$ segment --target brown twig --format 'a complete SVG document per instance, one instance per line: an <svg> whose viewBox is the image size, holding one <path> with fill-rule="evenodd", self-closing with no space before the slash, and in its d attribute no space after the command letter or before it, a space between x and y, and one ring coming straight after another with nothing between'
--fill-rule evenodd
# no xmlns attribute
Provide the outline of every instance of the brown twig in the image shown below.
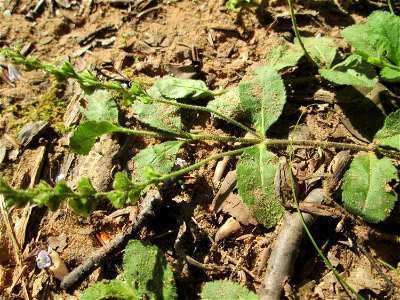
<svg viewBox="0 0 400 300"><path fill-rule="evenodd" d="M305 232L299 216L297 212L293 213L286 213L284 217L284 223L280 232L274 244L268 263L266 274L259 291L260 299L270 300L280 300L283 289L284 283L292 276L294 263L297 257L299 247ZM314 189L309 194L304 201L310 202L321 203L323 200L323 189ZM309 228L316 219L316 217L306 213L302 213L305 223Z"/></svg>

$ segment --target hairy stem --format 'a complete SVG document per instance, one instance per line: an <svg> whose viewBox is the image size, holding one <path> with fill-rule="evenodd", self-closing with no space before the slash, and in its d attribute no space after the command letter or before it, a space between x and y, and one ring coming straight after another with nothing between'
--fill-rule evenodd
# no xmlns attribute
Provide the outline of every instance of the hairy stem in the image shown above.
<svg viewBox="0 0 400 300"><path fill-rule="evenodd" d="M166 181L164 180L170 179L177 176L183 175L198 168L203 165L211 161L219 159L223 157L228 156L238 155L244 152L247 148L252 147L250 146L234 150L228 151L214 155L211 156L205 159L190 166L171 173L157 178L156 181L159 182Z"/></svg>
<svg viewBox="0 0 400 300"><path fill-rule="evenodd" d="M375 152L391 158L400 159L400 151L384 149L373 144L366 146L361 145L344 143L313 140L296 140L272 139L266 139L264 142L269 146L288 146L290 145L304 147L314 147L331 148L355 151ZM226 136L207 135L186 133L187 132L179 133L163 133L150 131L146 131L124 128L121 127L118 131L130 134L149 136L162 139L169 138L174 138L188 141L201 140L214 140L224 142L234 142L248 144L257 144L263 142L261 139L241 138Z"/></svg>
<svg viewBox="0 0 400 300"><path fill-rule="evenodd" d="M314 66L315 64L314 60L313 60L305 47L298 30L296 18L294 10L294 5L293 0L288 0L289 7L290 11L293 28L295 35L300 45L306 56L310 61Z"/></svg>

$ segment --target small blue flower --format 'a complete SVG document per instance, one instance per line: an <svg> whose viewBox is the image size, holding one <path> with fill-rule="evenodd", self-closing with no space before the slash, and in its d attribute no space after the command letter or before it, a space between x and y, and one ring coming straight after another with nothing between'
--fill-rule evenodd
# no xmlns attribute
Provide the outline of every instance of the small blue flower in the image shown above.
<svg viewBox="0 0 400 300"><path fill-rule="evenodd" d="M39 269L42 269L50 267L52 264L51 258L49 256L46 250L41 250L37 256L36 259L37 265Z"/></svg>

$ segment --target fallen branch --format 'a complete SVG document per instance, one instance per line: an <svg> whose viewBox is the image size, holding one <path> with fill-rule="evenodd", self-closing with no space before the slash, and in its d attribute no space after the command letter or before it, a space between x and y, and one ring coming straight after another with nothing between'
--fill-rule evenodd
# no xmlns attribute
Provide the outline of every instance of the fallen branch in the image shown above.
<svg viewBox="0 0 400 300"><path fill-rule="evenodd" d="M300 244L305 234L305 231L301 222L300 217L297 212L292 213L286 213L284 216L284 224L274 244L268 263L266 274L259 290L259 294L263 300L277 300L281 299L282 290L285 283L288 279L292 277L295 260L296 260ZM324 194L323 189L314 189L309 194L304 201L307 202L322 203ZM316 219L316 217L307 213L302 213L303 217L307 227L311 226Z"/></svg>

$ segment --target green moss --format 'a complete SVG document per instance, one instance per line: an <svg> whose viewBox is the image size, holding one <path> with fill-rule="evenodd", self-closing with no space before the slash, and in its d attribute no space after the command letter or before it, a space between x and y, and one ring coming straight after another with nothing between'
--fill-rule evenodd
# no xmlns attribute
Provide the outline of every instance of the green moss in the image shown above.
<svg viewBox="0 0 400 300"><path fill-rule="evenodd" d="M58 83L56 79L52 77L50 88L40 98L36 99L34 98L28 101L23 104L17 103L9 107L8 106L4 113L11 113L16 117L9 119L7 126L7 131L15 133L19 132L24 125L29 122L42 121L49 121L56 132L63 133L65 132L65 127L62 120L65 111L66 103L63 97L64 93L64 84Z"/></svg>

